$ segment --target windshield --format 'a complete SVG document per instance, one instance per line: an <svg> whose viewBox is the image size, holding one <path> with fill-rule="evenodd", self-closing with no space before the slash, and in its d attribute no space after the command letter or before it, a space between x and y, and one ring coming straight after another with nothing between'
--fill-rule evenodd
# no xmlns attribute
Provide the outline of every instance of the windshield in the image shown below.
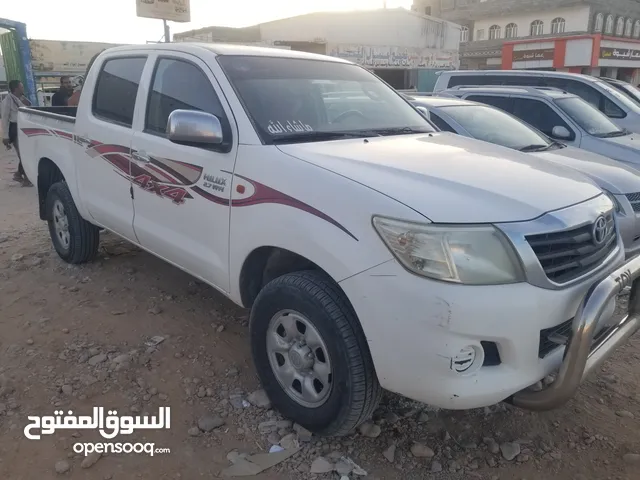
<svg viewBox="0 0 640 480"><path fill-rule="evenodd" d="M627 108L632 111L636 113L640 113L640 105L631 100L628 96L622 93L607 83L600 80L596 82L601 88L605 90L617 99L622 104Z"/></svg>
<svg viewBox="0 0 640 480"><path fill-rule="evenodd" d="M608 117L587 102L577 97L569 97L555 100L556 105L566 113L582 128L591 135L598 136L607 136L615 134L621 134L624 132L608 119Z"/></svg>
<svg viewBox="0 0 640 480"><path fill-rule="evenodd" d="M507 147L520 150L534 145L543 148L547 147L551 144L548 139L536 131L510 115L500 110L486 106L478 105L459 105L442 107L438 109L449 116L463 127L474 138Z"/></svg>
<svg viewBox="0 0 640 480"><path fill-rule="evenodd" d="M336 62L288 58L249 56L219 56L218 60L262 138L266 143L323 140L348 136L372 136L436 131L426 119L393 90L372 74L357 65Z"/></svg>

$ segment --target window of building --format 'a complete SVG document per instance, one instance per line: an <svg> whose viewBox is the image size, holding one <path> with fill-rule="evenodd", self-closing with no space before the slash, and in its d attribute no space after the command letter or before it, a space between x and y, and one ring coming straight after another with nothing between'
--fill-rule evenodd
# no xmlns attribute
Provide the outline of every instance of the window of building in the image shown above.
<svg viewBox="0 0 640 480"><path fill-rule="evenodd" d="M460 36L460 41L463 42L468 42L469 40L469 28L465 26L462 26Z"/></svg>
<svg viewBox="0 0 640 480"><path fill-rule="evenodd" d="M203 111L215 115L222 120L226 117L222 105L209 80L203 72L193 64L175 59L163 58L158 61L152 82L152 86L149 95L145 125L145 130L151 132L165 135L168 118L172 111L179 109Z"/></svg>
<svg viewBox="0 0 640 480"><path fill-rule="evenodd" d="M478 31L477 29L476 40L479 40L477 41L485 40L485 30L483 29L479 29Z"/></svg>
<svg viewBox="0 0 640 480"><path fill-rule="evenodd" d="M489 39L497 39L501 38L501 27L497 25L494 25L490 27L489 32Z"/></svg>
<svg viewBox="0 0 640 480"><path fill-rule="evenodd" d="M633 29L633 35L632 33L633 38L640 38L640 20L636 20Z"/></svg>
<svg viewBox="0 0 640 480"><path fill-rule="evenodd" d="M560 34L565 32L565 27L566 23L564 18L559 17L554 19L553 18L551 25L551 33L554 34Z"/></svg>
<svg viewBox="0 0 640 480"><path fill-rule="evenodd" d="M614 19L613 15L608 15L606 21L604 32L607 35L611 35L613 34L614 24Z"/></svg>
<svg viewBox="0 0 640 480"><path fill-rule="evenodd" d="M623 36L624 32L625 21L624 17L619 17L617 20L615 32L616 36Z"/></svg>
<svg viewBox="0 0 640 480"><path fill-rule="evenodd" d="M98 77L94 91L93 102L93 114L103 119L130 127L132 126L137 94L140 81L147 57L129 57L112 59L106 61Z"/></svg>
<svg viewBox="0 0 640 480"><path fill-rule="evenodd" d="M575 139L575 133L571 128L550 106L543 102L538 100L523 98L513 98L513 114L525 122L549 136L551 136L553 128L560 126L567 128L571 134L570 140Z"/></svg>
<svg viewBox="0 0 640 480"><path fill-rule="evenodd" d="M627 19L625 25L624 36L629 37L633 36L632 35L633 26L633 22L631 18Z"/></svg>
<svg viewBox="0 0 640 480"><path fill-rule="evenodd" d="M430 16L431 14L431 6L428 6L424 8L424 11L425 15L426 15Z"/></svg>
<svg viewBox="0 0 640 480"><path fill-rule="evenodd" d="M536 20L531 23L530 34L532 36L538 36L543 35L544 31L544 22L540 20Z"/></svg>
<svg viewBox="0 0 640 480"><path fill-rule="evenodd" d="M517 24L513 23L509 23L505 28L505 38L516 38L518 34L518 29Z"/></svg>
<svg viewBox="0 0 640 480"><path fill-rule="evenodd" d="M594 25L594 32L602 32L604 24L604 17L603 13L598 13L595 18Z"/></svg>

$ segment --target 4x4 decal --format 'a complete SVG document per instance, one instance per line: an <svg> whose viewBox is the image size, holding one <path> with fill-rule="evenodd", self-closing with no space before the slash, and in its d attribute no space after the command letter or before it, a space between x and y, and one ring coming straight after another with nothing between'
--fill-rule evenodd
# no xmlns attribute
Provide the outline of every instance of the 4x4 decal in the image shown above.
<svg viewBox="0 0 640 480"><path fill-rule="evenodd" d="M357 241L356 237L339 223L329 216L309 205L286 194L244 176L227 171L220 171L229 178L205 175L203 186L197 185L203 175L203 167L171 159L159 157L150 157L143 162L136 160L136 152L125 146L114 144L106 144L58 130L51 130L40 128L23 128L22 132L28 136L53 136L66 139L86 148L86 154L93 158L100 158L111 164L117 173L141 189L167 199L180 206L193 197L192 192L218 205L233 207L243 207L268 203L283 205L301 210L332 224ZM218 196L214 192L224 193L233 176L234 182L232 191L224 196Z"/></svg>

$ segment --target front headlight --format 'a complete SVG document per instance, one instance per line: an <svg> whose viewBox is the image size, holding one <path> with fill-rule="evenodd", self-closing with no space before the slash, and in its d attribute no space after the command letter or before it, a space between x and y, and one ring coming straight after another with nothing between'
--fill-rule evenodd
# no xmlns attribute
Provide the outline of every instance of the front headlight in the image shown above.
<svg viewBox="0 0 640 480"><path fill-rule="evenodd" d="M524 274L517 256L511 245L501 232L491 225L467 226L458 226L423 224L402 221L381 217L373 217L373 225L383 241L404 267L417 274L445 281L473 285L489 285L515 283L524 281Z"/></svg>
<svg viewBox="0 0 640 480"><path fill-rule="evenodd" d="M621 205L617 198L610 192L606 190L603 189L603 191L607 197L611 200L614 206L615 212L615 213L620 214L623 210Z"/></svg>

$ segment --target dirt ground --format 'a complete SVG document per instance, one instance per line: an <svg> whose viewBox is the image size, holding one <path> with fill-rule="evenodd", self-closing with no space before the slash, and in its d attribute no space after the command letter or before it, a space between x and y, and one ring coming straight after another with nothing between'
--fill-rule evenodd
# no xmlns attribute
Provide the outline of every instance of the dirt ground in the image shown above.
<svg viewBox="0 0 640 480"><path fill-rule="evenodd" d="M527 413L503 404L468 412L438 411L387 393L370 426L343 439L306 438L279 414L268 409L259 387L250 359L246 311L238 308L206 285L109 234L103 234L99 259L81 268L64 264L51 248L46 224L38 219L36 188L23 188L10 180L17 163L12 153L0 153L0 479L15 480L79 479L98 480L223 478L221 472L242 454L264 453L281 440L288 449L299 444L302 449L287 460L251 478L258 480L293 479L339 479L334 467L351 479L360 478L341 458L349 458L367 472L370 479L503 480L640 479L640 452L639 338L634 339L582 387L578 396L562 409L544 414ZM156 415L160 406L171 407L171 428L117 436L114 442L150 442L171 452L157 455L109 453L88 463L71 449L75 442L105 441L93 430L60 430L32 441L22 433L30 415L53 415L54 410L71 410L78 415L90 415L94 405L129 415Z"/></svg>

